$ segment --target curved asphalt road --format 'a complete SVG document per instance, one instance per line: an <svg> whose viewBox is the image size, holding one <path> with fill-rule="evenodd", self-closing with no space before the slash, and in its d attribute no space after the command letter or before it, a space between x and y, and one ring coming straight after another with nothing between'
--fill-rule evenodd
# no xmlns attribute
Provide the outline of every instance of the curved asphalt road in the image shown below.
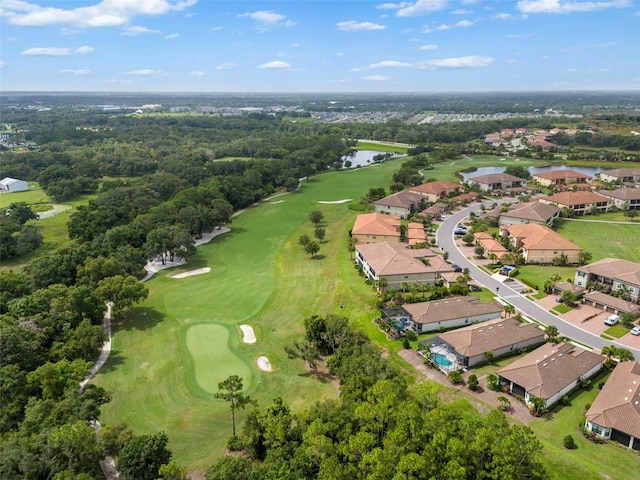
<svg viewBox="0 0 640 480"><path fill-rule="evenodd" d="M506 285L494 279L464 256L455 243L453 232L456 225L463 221L473 211L481 210L481 204L476 204L449 215L441 224L436 233L437 242L441 249L449 253L449 261L458 265L462 268L468 268L472 278L480 284L494 292L499 288L499 296L526 315L546 325L553 325L557 327L561 335L568 337L579 343L599 349L613 344L630 351L636 359L640 359L640 350L623 345L611 340L607 340L571 324L566 322L528 299ZM485 207L491 205L494 201L484 203Z"/></svg>

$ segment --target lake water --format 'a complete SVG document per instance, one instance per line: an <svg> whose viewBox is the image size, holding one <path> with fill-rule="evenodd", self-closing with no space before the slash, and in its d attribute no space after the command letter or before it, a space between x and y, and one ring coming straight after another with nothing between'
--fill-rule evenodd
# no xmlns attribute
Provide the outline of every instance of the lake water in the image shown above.
<svg viewBox="0 0 640 480"><path fill-rule="evenodd" d="M562 165L557 165L555 166L533 167L528 167L529 172L533 175L538 173L547 172L553 170L573 170L593 177L595 174L607 169L600 167L578 167ZM481 167L474 171L466 173L460 172L465 182L470 178L471 178L483 175L503 173L507 167Z"/></svg>
<svg viewBox="0 0 640 480"><path fill-rule="evenodd" d="M384 154L385 152L366 150L358 150L352 155L347 155L342 157L341 159L343 162L347 160L351 160L351 168L360 167L373 163L373 157L377 155ZM400 158L406 156L405 154L392 153L390 158Z"/></svg>

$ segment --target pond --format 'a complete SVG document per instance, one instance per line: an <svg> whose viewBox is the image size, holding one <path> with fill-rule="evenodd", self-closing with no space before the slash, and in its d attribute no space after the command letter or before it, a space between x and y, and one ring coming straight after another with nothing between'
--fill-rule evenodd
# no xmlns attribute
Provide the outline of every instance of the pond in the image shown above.
<svg viewBox="0 0 640 480"><path fill-rule="evenodd" d="M385 155L387 152L374 151L370 150L357 150L348 155L343 156L340 160L344 162L348 161L352 162L350 168L353 168L365 166L374 163L374 157L377 155ZM391 159L400 158L406 156L406 154L390 153Z"/></svg>
<svg viewBox="0 0 640 480"><path fill-rule="evenodd" d="M600 167L587 167L560 165L556 165L554 166L532 167L528 167L529 172L533 175L538 173L547 172L553 170L573 170L593 177L595 174L607 169ZM471 178L483 175L502 173L505 171L506 167L482 167L472 172L461 172L464 182Z"/></svg>

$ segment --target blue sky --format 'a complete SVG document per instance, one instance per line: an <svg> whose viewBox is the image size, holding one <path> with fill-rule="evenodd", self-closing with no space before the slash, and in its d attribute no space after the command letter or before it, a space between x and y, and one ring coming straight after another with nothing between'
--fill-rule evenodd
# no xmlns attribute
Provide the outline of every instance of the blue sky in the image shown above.
<svg viewBox="0 0 640 480"><path fill-rule="evenodd" d="M180 0L0 0L0 90L85 91L274 92L420 92L594 90L640 90L640 1L636 0L450 0L417 0L402 2L303 0L251 1Z"/></svg>

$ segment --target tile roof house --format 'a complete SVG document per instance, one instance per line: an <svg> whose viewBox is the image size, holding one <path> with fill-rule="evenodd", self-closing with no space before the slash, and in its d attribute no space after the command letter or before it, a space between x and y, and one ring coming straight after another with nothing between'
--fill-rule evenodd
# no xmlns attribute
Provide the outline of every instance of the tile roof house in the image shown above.
<svg viewBox="0 0 640 480"><path fill-rule="evenodd" d="M640 305L633 302L598 291L592 291L583 295L583 299L585 304L610 312L621 315L625 313L633 313L635 314L640 313Z"/></svg>
<svg viewBox="0 0 640 480"><path fill-rule="evenodd" d="M408 217L412 213L420 209L421 202L425 200L424 197L416 193L405 190L393 194L373 202L374 206L374 211L378 213L384 213L404 218Z"/></svg>
<svg viewBox="0 0 640 480"><path fill-rule="evenodd" d="M578 285L584 287L588 287L588 284L594 283L602 285L611 290L624 290L631 300L637 302L640 297L640 264L626 260L614 258L606 258L587 265L581 266L577 268L574 282Z"/></svg>
<svg viewBox="0 0 640 480"><path fill-rule="evenodd" d="M588 183L592 178L592 177L573 170L552 170L547 172L542 172L532 175L532 180L544 186L565 185L579 183Z"/></svg>
<svg viewBox="0 0 640 480"><path fill-rule="evenodd" d="M475 244L481 246L485 249L484 256L490 258L491 254L495 254L497 259L501 259L504 254L508 252L506 248L490 234L486 232L476 232L474 234Z"/></svg>
<svg viewBox="0 0 640 480"><path fill-rule="evenodd" d="M453 272L452 266L439 256L429 249L425 248L411 249L407 244L398 242L382 242L384 243L356 244L356 260L369 280L376 281L384 278L387 283L386 289L398 288L404 283L410 284L414 283L431 285L438 281L442 273Z"/></svg>
<svg viewBox="0 0 640 480"><path fill-rule="evenodd" d="M442 180L438 180L411 187L410 186L409 191L426 197L431 202L436 202L443 198L462 193L463 189L462 185Z"/></svg>
<svg viewBox="0 0 640 480"><path fill-rule="evenodd" d="M523 187L526 182L524 179L505 173L500 173L496 174L492 174L482 175L470 178L466 181L470 185L478 185L483 191L496 190L518 187Z"/></svg>
<svg viewBox="0 0 640 480"><path fill-rule="evenodd" d="M604 357L568 343L553 344L547 343L525 356L520 358L497 372L501 383L507 386L510 392L523 398L527 404L531 404L531 397L537 397L543 399L547 408L555 403L577 386L579 382L586 380L602 369Z"/></svg>
<svg viewBox="0 0 640 480"><path fill-rule="evenodd" d="M555 219L559 217L560 210L557 206L535 201L517 204L513 205L508 211L501 214L499 222L503 226L532 223L549 226L553 225Z"/></svg>
<svg viewBox="0 0 640 480"><path fill-rule="evenodd" d="M449 209L449 204L438 202L421 211L419 215L427 217L438 218Z"/></svg>
<svg viewBox="0 0 640 480"><path fill-rule="evenodd" d="M576 215L583 215L590 212L593 207L597 208L598 212L605 212L609 210L613 203L607 198L601 195L587 191L578 191L574 192L566 191L550 196L546 196L540 197L539 201L549 204L556 205L561 208L570 208L574 211Z"/></svg>
<svg viewBox="0 0 640 480"><path fill-rule="evenodd" d="M566 255L568 263L579 263L579 256L581 248L547 227L539 224L524 224L520 225L513 225L500 227L500 234L504 237L508 237L511 243L520 250L520 253L527 263L548 263L552 262L561 255Z"/></svg>
<svg viewBox="0 0 640 480"><path fill-rule="evenodd" d="M400 218L396 216L379 213L362 214L357 216L353 228L351 232L351 236L356 239L358 243L364 244L369 243L376 243L390 241L399 241L401 236L400 231Z"/></svg>
<svg viewBox="0 0 640 480"><path fill-rule="evenodd" d="M622 188L617 190L602 190L598 191L598 194L610 199L616 207L622 210L640 210L640 188Z"/></svg>
<svg viewBox="0 0 640 480"><path fill-rule="evenodd" d="M407 230L406 234L408 243L411 247L418 244L424 244L427 240L424 225L421 223L410 222L407 226Z"/></svg>
<svg viewBox="0 0 640 480"><path fill-rule="evenodd" d="M458 368L468 368L487 360L486 353L491 351L494 358L534 345L545 343L545 334L536 323L522 323L512 317L511 318L490 320L479 324L471 325L454 330L438 334L435 341L437 346L444 346L455 355Z"/></svg>
<svg viewBox="0 0 640 480"><path fill-rule="evenodd" d="M640 364L634 361L618 363L610 376L587 411L585 425L587 429L602 438L615 441L634 450L640 450Z"/></svg>
<svg viewBox="0 0 640 480"><path fill-rule="evenodd" d="M405 312L409 320L408 324L415 332L420 333L463 326L499 318L502 313L502 306L496 302L479 303L478 298L470 296L464 297L452 297L436 300L402 305L401 309Z"/></svg>
<svg viewBox="0 0 640 480"><path fill-rule="evenodd" d="M613 169L607 170L600 172L600 179L604 181L610 182L614 182L619 181L626 183L633 183L640 182L640 168L619 168L617 169Z"/></svg>

